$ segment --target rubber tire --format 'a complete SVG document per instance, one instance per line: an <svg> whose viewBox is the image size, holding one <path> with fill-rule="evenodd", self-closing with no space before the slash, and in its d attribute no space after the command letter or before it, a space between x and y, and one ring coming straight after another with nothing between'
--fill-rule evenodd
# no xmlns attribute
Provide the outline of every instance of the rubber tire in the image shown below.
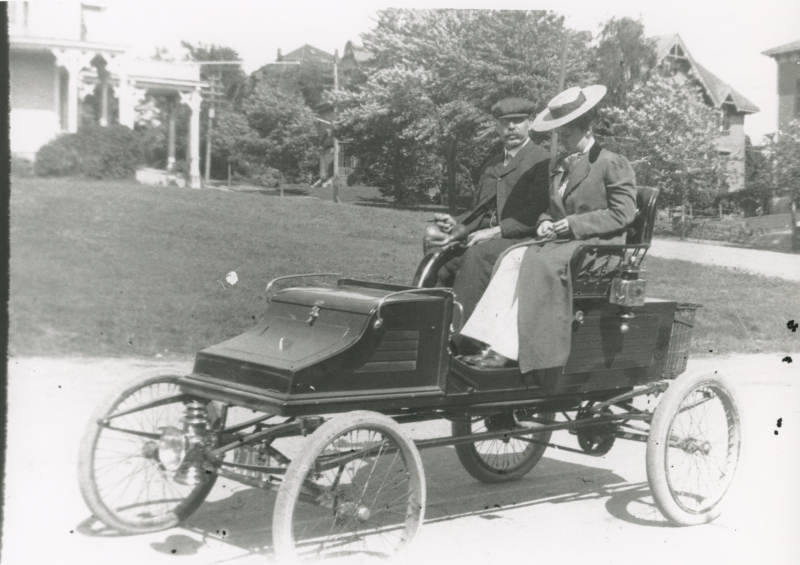
<svg viewBox="0 0 800 565"><path fill-rule="evenodd" d="M509 482L521 479L535 467L541 459L548 446L532 444L533 448L524 461L510 470L506 469L499 469L490 465L481 457L473 443L467 444L458 444L454 446L458 459L466 471L474 478L485 483L492 484ZM467 435L471 433L471 422L459 421L452 421L452 432L454 436ZM537 433L537 440L544 442L550 442L552 431ZM538 415L549 420L555 421L555 413L545 413Z"/></svg>
<svg viewBox="0 0 800 565"><path fill-rule="evenodd" d="M149 520L145 524L128 522L120 518L103 500L98 490L94 474L94 459L97 442L103 428L97 425L97 421L103 419L113 412L124 400L143 388L159 383L176 384L180 377L175 375L144 375L130 382L123 390L108 397L98 408L89 421L80 445L78 463L78 471L80 491L87 505L94 515L108 526L124 534L140 534L161 531L174 527L190 516L203 503L215 484L217 475L213 473L205 483L198 485L174 510L159 517Z"/></svg>
<svg viewBox="0 0 800 565"><path fill-rule="evenodd" d="M733 389L721 375L700 372L693 374L685 373L670 384L654 414L647 443L646 458L646 465L648 481L655 503L664 517L674 526L690 526L711 522L722 513L722 501L733 483L736 469L742 457L744 447L741 429L741 405ZM699 513L688 512L680 507L673 496L668 477L666 448L676 414L678 409L686 397L695 389L704 386L710 386L715 388L723 403L730 412L734 425L733 435L737 448L736 459L733 465L732 476L717 502L709 508Z"/></svg>
<svg viewBox="0 0 800 565"><path fill-rule="evenodd" d="M423 466L419 452L414 444L402 431L397 423L389 417L370 411L354 411L336 416L328 421L310 435L298 457L292 461L279 488L273 514L273 544L276 563L293 563L299 560L295 547L293 532L294 509L299 502L298 497L306 476L321 452L335 439L345 433L359 429L367 429L376 430L389 436L400 448L412 476L411 483L420 508L418 517L404 546L396 554L393 559L403 558L408 555L417 537L424 518L426 499L426 486Z"/></svg>

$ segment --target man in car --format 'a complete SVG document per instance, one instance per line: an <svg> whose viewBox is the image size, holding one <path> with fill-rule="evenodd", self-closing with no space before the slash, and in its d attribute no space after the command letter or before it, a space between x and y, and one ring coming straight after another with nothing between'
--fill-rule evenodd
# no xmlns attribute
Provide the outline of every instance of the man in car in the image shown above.
<svg viewBox="0 0 800 565"><path fill-rule="evenodd" d="M495 261L508 247L535 237L538 217L549 208L548 175L549 154L530 140L529 135L531 115L535 110L533 103L522 98L507 98L492 106L492 114L496 121L496 129L502 140L504 148L503 153L489 160L482 175L476 207L456 218L448 214L435 214L435 222L440 231L427 239L430 245L442 245L450 241L451 237L466 236L466 251L443 266L438 274L438 286L453 287L458 301L463 305L465 320L470 316L489 283Z"/></svg>

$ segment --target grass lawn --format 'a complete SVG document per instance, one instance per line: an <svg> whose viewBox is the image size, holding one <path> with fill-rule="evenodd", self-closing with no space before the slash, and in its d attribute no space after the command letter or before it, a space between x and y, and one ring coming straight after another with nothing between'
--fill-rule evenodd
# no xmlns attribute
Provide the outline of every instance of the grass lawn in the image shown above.
<svg viewBox="0 0 800 565"><path fill-rule="evenodd" d="M11 184L11 249L10 354L15 355L185 355L238 334L251 326L265 312L265 284L274 277L307 272L340 272L349 277L408 284L421 257L421 235L431 210L398 210L383 206L379 198L354 192L339 206L326 199L290 197L278 198L263 192L198 191L71 179L18 179ZM702 304L695 333L694 354L762 351L793 352L800 350L800 332L792 333L785 327L788 319L800 320L800 285L691 263L650 258L646 262L649 295ZM231 270L238 274L238 283L230 286L224 278Z"/></svg>

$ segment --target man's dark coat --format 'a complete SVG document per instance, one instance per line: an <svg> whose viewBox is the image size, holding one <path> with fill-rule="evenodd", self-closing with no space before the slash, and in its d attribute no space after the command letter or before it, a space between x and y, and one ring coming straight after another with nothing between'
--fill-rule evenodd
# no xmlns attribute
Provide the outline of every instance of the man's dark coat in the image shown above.
<svg viewBox="0 0 800 565"><path fill-rule="evenodd" d="M457 222L466 225L471 233L480 229L489 227L487 211L491 212L496 203L497 214L502 228L502 238L512 240L521 240L534 237L539 216L548 209L549 201L547 189L549 153L529 140L507 164L503 166L504 154L497 155L488 161L479 182L480 187L476 207L456 218Z"/></svg>
<svg viewBox="0 0 800 565"><path fill-rule="evenodd" d="M456 218L457 222L467 226L470 233L490 227L490 220L496 204L497 215L502 231L502 237L481 242L467 249L463 255L448 262L439 272L439 285L453 287L458 300L464 308L465 320L470 316L489 283L493 267L498 257L510 246L534 237L539 216L547 210L549 205L548 188L548 167L549 153L529 140L507 164L503 165L504 155L499 155L489 160L481 177L477 205L470 211Z"/></svg>
<svg viewBox="0 0 800 565"><path fill-rule="evenodd" d="M636 209L636 192L634 172L626 158L604 149L595 142L588 153L581 156L569 172L569 180L563 196L558 193L564 174L563 160L555 159L550 167L550 206L548 212L540 216L539 223L567 218L571 232L570 240L557 240L540 245L522 244L528 246L522 261L518 284L519 310L519 364L522 372L565 365L570 352L573 315L572 308L572 284L569 264L573 251L580 245L586 243L625 243L625 228L634 220Z"/></svg>

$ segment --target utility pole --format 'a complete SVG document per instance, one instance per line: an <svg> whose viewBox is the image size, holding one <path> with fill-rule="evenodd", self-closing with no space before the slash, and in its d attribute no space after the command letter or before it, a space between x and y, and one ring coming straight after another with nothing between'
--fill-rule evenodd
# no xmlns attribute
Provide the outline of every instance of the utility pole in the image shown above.
<svg viewBox="0 0 800 565"><path fill-rule="evenodd" d="M333 145L333 177L332 181L333 187L333 199L334 203L339 203L338 195L339 185L339 141L334 130ZM333 65L334 85L334 93L338 93L338 49L335 50ZM335 100L334 105L334 123L335 125L338 115L338 104Z"/></svg>
<svg viewBox="0 0 800 565"><path fill-rule="evenodd" d="M205 184L208 185L210 178L210 166L212 151L213 123L215 115L215 105L217 97L221 95L221 71L214 70L210 77L210 87L209 98L210 106L208 116L208 124L206 146L205 173ZM201 61L197 63L202 66L240 66L242 61Z"/></svg>

